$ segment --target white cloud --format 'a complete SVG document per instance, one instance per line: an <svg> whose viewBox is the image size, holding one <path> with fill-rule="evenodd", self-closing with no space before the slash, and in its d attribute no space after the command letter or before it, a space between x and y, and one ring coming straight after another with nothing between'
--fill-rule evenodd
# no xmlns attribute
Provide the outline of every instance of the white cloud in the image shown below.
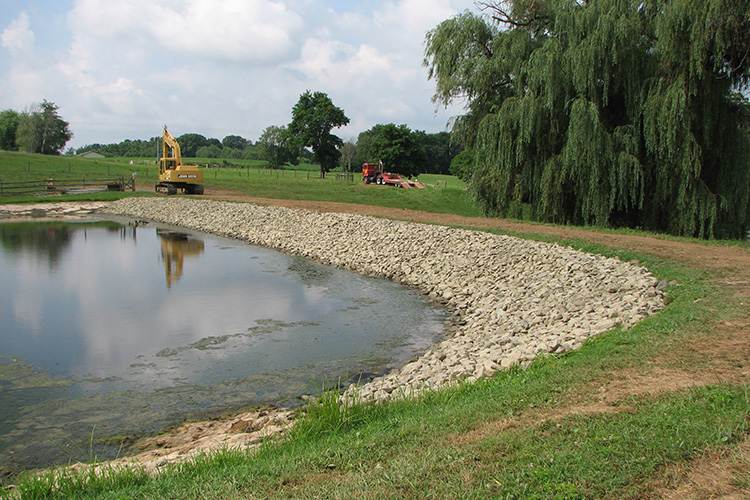
<svg viewBox="0 0 750 500"><path fill-rule="evenodd" d="M450 7L450 0L401 0L396 2L392 1L384 2L373 14L373 21L376 31L384 31L388 33L391 41L396 44L402 44L408 41L408 45L401 45L402 49L407 47L409 51L422 53L422 45L426 32L442 21L456 14L456 10Z"/></svg>
<svg viewBox="0 0 750 500"><path fill-rule="evenodd" d="M357 47L335 40L323 40L312 38L305 43L299 63L295 66L310 79L320 82L327 87L347 87L358 80L371 78L380 75L387 76L392 69L388 56L379 52L376 48L368 44L363 44Z"/></svg>
<svg viewBox="0 0 750 500"><path fill-rule="evenodd" d="M117 2L106 0L78 0L67 18L77 37L107 40L111 43L134 44L142 50L153 52L167 52L173 57L202 57L207 59L268 64L291 59L298 54L300 44L299 39L304 23L300 16L286 7L283 3L266 0L137 0Z"/></svg>
<svg viewBox="0 0 750 500"><path fill-rule="evenodd" d="M194 132L219 139L234 133L255 141L268 125L283 125L291 120L291 108L305 90L326 92L351 120L350 125L334 132L347 139L379 123L404 123L413 129L432 131L442 130L449 117L429 101L435 89L422 65L424 32L472 4L472 0L362 0L355 2L318 0L55 0L61 17L64 11L66 22L52 27L40 17L44 0L29 0L24 13L14 13L17 19L2 32L2 45L8 50L0 52L0 108L21 109L45 98L58 104L75 135L69 146L147 138L158 135L164 122L176 133ZM27 51L23 57L9 58L11 51Z"/></svg>
<svg viewBox="0 0 750 500"><path fill-rule="evenodd" d="M33 32L30 28L30 18L26 12L22 11L18 17L0 34L0 44L11 52L13 57L18 57L26 55L33 51L35 38Z"/></svg>

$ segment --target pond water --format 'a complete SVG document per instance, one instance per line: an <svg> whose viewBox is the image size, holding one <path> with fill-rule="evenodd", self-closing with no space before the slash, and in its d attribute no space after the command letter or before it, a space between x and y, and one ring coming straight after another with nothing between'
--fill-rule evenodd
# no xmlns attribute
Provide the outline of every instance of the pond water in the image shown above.
<svg viewBox="0 0 750 500"><path fill-rule="evenodd" d="M122 440L154 433L189 418L205 418L259 404L295 405L302 394L314 394L320 387L378 373L400 365L442 338L445 313L426 302L417 292L380 279L368 278L241 242L154 224L138 226L113 220L81 223L0 223L0 472L96 458L104 460L121 453Z"/></svg>

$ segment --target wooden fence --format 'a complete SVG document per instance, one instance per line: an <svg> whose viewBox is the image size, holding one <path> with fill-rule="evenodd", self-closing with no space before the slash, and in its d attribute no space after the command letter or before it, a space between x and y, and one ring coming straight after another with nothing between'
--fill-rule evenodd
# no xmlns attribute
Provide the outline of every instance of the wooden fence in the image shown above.
<svg viewBox="0 0 750 500"><path fill-rule="evenodd" d="M30 181L18 181L8 182L0 179L0 196L40 195L65 194L70 194L101 191L124 191L128 189L135 191L135 175L128 179L124 177L103 179L95 178L67 179L62 180L49 179Z"/></svg>

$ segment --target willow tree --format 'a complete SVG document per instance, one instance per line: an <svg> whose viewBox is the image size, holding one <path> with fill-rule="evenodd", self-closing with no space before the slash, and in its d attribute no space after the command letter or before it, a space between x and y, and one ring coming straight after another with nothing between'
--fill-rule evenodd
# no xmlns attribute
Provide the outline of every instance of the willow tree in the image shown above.
<svg viewBox="0 0 750 500"><path fill-rule="evenodd" d="M474 161L469 188L490 214L511 214L521 206L528 206L537 219L551 222L636 227L689 236L743 238L750 222L750 104L744 94L750 85L750 11L745 0L510 0L503 2L478 2L481 13L466 12L442 23L426 35L425 63L437 84L436 101L445 104L465 98L467 113L454 122L453 132L472 150Z"/></svg>

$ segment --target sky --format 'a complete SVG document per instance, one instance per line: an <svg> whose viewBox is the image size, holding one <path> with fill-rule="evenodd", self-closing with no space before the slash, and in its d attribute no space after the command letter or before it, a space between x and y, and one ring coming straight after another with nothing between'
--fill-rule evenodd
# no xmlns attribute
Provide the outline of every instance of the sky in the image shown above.
<svg viewBox="0 0 750 500"><path fill-rule="evenodd" d="M477 12L472 0L0 0L0 109L26 110L45 99L55 103L74 135L67 147L158 137L165 123L173 135L196 133L219 139L235 134L256 142L266 127L287 125L291 120L291 109L305 90L324 92L350 118L350 124L332 132L347 141L377 124L393 123L432 133L448 130L449 119L461 113L461 102L447 109L431 101L436 87L423 64L425 33L447 19L467 9Z"/></svg>

